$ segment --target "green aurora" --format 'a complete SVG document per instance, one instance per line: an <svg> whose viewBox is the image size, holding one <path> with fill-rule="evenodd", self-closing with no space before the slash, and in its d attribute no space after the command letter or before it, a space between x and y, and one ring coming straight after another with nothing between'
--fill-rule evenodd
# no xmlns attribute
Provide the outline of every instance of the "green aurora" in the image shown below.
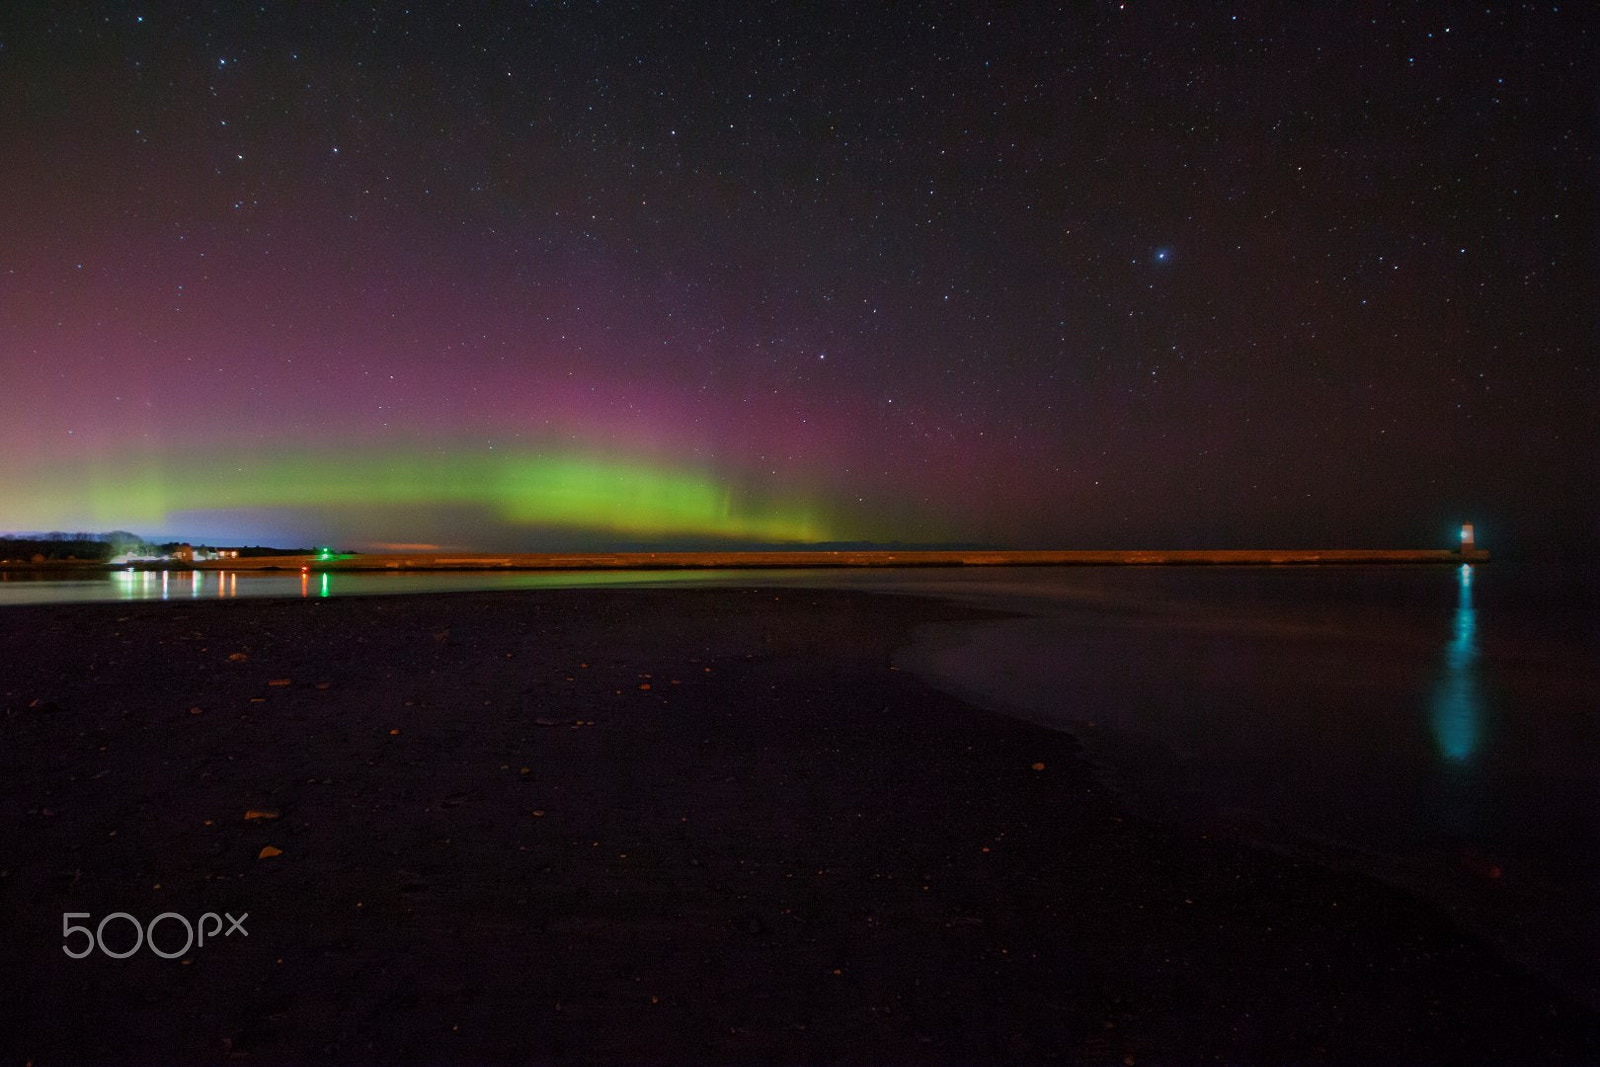
<svg viewBox="0 0 1600 1067"><path fill-rule="evenodd" d="M32 471L7 488L9 519L19 527L60 527L72 521L96 528L170 529L175 517L186 513L285 508L332 509L370 507L469 507L489 509L509 526L602 531L629 538L700 537L782 543L836 540L839 521L814 502L737 491L720 484L710 472L592 454L421 451L375 453L326 451L223 455L180 459L122 455L71 468Z"/></svg>

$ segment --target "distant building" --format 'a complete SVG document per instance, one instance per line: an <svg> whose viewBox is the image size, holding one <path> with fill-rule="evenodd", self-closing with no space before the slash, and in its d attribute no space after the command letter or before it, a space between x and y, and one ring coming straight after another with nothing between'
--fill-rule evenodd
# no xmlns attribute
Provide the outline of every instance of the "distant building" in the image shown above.
<svg viewBox="0 0 1600 1067"><path fill-rule="evenodd" d="M195 549L188 543L180 543L174 553L174 558L184 562L193 562L195 558Z"/></svg>

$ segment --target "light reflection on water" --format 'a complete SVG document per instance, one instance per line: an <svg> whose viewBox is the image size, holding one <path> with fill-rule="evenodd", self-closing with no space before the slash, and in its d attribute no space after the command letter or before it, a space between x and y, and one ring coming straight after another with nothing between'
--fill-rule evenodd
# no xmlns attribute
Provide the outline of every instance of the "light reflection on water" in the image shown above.
<svg viewBox="0 0 1600 1067"><path fill-rule="evenodd" d="M850 586L925 592L1014 613L991 621L932 626L895 661L963 699L1075 734L1109 781L1142 810L1358 867L1437 901L1458 921L1569 990L1600 1005L1600 685L1600 628L1583 595L1553 598L1551 576L1498 565L1489 568L1115 569L1096 571L841 575Z"/></svg>
<svg viewBox="0 0 1600 1067"><path fill-rule="evenodd" d="M63 602L110 600L128 601L171 600L175 596L196 599L206 596L233 598L238 596L238 574L234 572L207 572L137 571L130 569L107 572L103 578L18 583L0 586L0 605L8 603Z"/></svg>
<svg viewBox="0 0 1600 1067"><path fill-rule="evenodd" d="M1469 764L1478 749L1485 711L1485 703L1479 671L1479 654L1476 613L1472 601L1472 566L1464 564L1460 569L1458 602L1454 618L1453 638L1446 647L1444 670L1433 695L1431 720L1434 736L1440 752L1445 759L1460 764Z"/></svg>
<svg viewBox="0 0 1600 1067"><path fill-rule="evenodd" d="M28 572L0 572L0 606L13 604L200 599L306 598L564 588L753 584L790 579L805 571L695 570L498 572L494 571L365 572L226 570L165 571L120 569L67 578Z"/></svg>

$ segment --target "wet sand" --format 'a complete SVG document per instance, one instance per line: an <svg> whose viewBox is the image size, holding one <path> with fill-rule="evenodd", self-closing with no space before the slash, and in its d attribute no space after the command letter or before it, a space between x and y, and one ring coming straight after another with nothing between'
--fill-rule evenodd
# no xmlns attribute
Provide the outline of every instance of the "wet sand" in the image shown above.
<svg viewBox="0 0 1600 1067"><path fill-rule="evenodd" d="M915 625L974 616L971 611L914 599L780 589L552 591L356 599L80 605L0 608L0 937L0 1049L11 1062L1092 1062L1596 1062L1597 1018L1454 929L1434 908L1378 882L1131 816L1087 771L1070 736L967 707L888 665ZM220 937L169 961L144 948L124 960L63 954L62 913L133 915L247 913L248 936ZM118 950L134 936L120 919L106 930ZM181 946L183 932L169 920L160 943Z"/></svg>

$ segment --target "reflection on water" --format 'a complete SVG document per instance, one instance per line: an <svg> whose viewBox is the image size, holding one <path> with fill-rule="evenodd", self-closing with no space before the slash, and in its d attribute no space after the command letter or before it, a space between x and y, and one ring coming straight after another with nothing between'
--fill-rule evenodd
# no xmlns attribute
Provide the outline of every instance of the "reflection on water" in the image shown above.
<svg viewBox="0 0 1600 1067"><path fill-rule="evenodd" d="M316 587L318 597L328 597L331 591L330 574L325 571L320 574ZM309 598L311 594L311 577L307 569L302 569L300 576L300 597Z"/></svg>
<svg viewBox="0 0 1600 1067"><path fill-rule="evenodd" d="M171 600L175 596L196 599L206 596L225 598L238 598L238 574L234 572L184 572L119 570L111 572L104 582L78 581L63 584L55 591L63 595L48 599L67 600L89 600L112 599L128 601L151 600ZM114 595L109 597L103 594L108 587ZM35 599L27 597L12 597L7 600ZM40 592L33 588L26 592Z"/></svg>
<svg viewBox="0 0 1600 1067"><path fill-rule="evenodd" d="M805 571L761 571L758 578L751 570L477 572L467 571L413 572L355 572L244 570L169 571L118 569L64 577L48 574L0 571L0 605L106 601L175 601L185 599L321 598L341 596L518 590L522 589L748 584L793 580Z"/></svg>
<svg viewBox="0 0 1600 1067"><path fill-rule="evenodd" d="M79 580L41 584L49 587L24 586L14 592L19 595L0 598L0 603L39 600L171 600L174 596L194 599L213 595L219 598L238 597L238 574L234 572L207 572L135 571L130 569L112 571L102 580Z"/></svg>
<svg viewBox="0 0 1600 1067"><path fill-rule="evenodd" d="M1580 608L1554 606L1516 569L1463 566L1455 569L1135 570L1029 575L1031 596L1017 588L1024 575L995 574L991 605L1013 609L1013 617L933 628L895 662L966 699L1072 733L1129 800L1163 815L1357 865L1442 902L1457 918L1525 963L1600 1004L1600 916L1593 905L1600 895L1600 670L1595 621ZM979 591L978 575L928 575L933 585Z"/></svg>
<svg viewBox="0 0 1600 1067"><path fill-rule="evenodd" d="M1472 566L1464 564L1460 569L1458 603L1454 618L1454 634L1446 650L1444 671L1436 686L1432 699L1431 720L1434 737L1440 753L1446 760L1459 764L1468 764L1478 749L1483 722L1485 703L1479 673L1479 655L1476 614L1472 599Z"/></svg>

